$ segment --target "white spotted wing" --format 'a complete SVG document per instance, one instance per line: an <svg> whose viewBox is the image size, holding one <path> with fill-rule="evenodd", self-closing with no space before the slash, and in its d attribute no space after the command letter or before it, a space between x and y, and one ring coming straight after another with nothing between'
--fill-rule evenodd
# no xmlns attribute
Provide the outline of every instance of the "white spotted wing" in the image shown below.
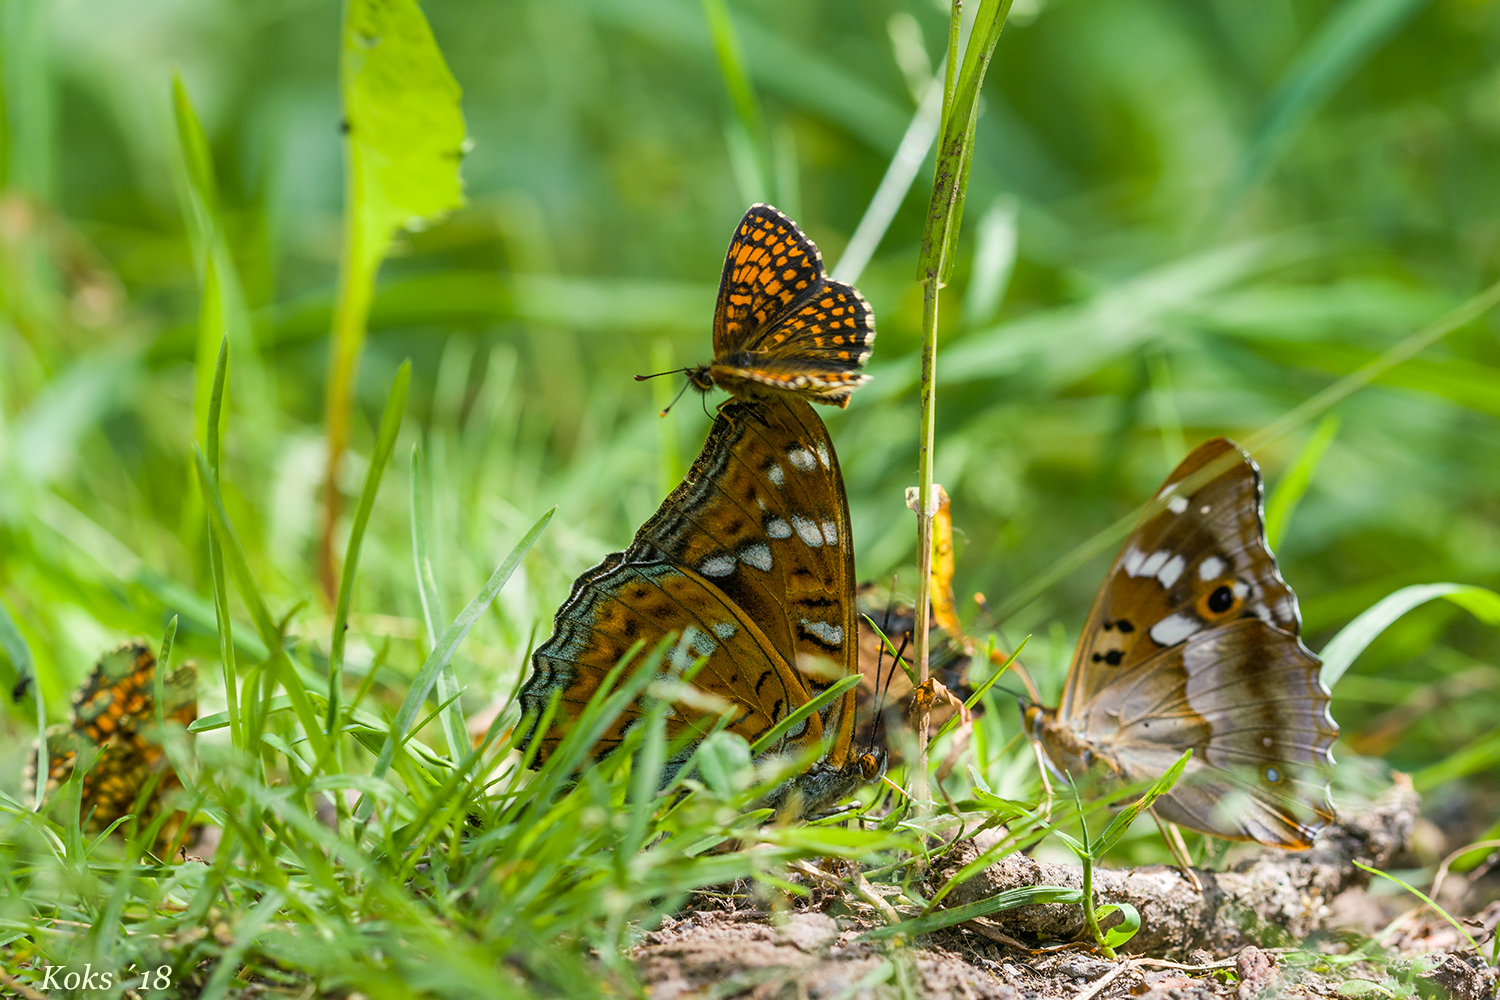
<svg viewBox="0 0 1500 1000"><path fill-rule="evenodd" d="M721 407L704 447L687 476L623 552L613 554L579 578L557 614L552 637L535 652L533 674L520 693L524 709L539 713L556 692L560 703L559 722L540 738L539 759L544 759L620 657L638 640L650 648L668 634L682 635L680 660L708 657L693 684L735 705L733 730L752 742L835 678L854 671L855 644L852 555L847 504L837 460L825 427L806 402L792 397L731 401ZM826 763L842 768L848 755L855 693L850 693L787 734L778 750L795 750L833 737ZM631 706L593 749L596 758L616 748L639 712ZM700 713L680 704L668 720L673 735Z"/></svg>

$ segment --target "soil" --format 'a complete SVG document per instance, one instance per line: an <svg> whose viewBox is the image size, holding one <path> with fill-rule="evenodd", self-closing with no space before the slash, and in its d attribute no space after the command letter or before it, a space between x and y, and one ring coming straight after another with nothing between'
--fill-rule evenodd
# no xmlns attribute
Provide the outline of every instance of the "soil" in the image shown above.
<svg viewBox="0 0 1500 1000"><path fill-rule="evenodd" d="M1310 851L1291 853L1269 850L1224 872L1200 872L1201 894L1178 870L1161 866L1095 871L1097 901L1129 901L1142 915L1142 929L1111 961L1083 941L1080 906L1034 906L1001 912L907 940L873 940L868 933L920 912L895 886L866 883L853 868L804 866L791 872L791 881L807 887L804 895L759 892L744 884L695 895L689 906L643 937L634 952L640 982L652 1000L854 1000L921 997L1008 1000L1118 1000L1129 997L1157 1000L1258 1000L1294 996L1494 1000L1500 972L1486 963L1500 919L1500 899L1474 904L1500 892L1491 879L1475 883L1460 903L1474 903L1464 927L1481 944L1482 958L1446 919L1427 908L1410 908L1406 897L1374 896L1354 859L1378 868L1401 855L1416 820L1416 798L1408 786L1398 786L1369 812L1333 828ZM1022 884L1081 885L1080 870L1012 854L982 871L944 901L958 906ZM952 845L915 888L929 896L958 868L980 855L982 846L966 840Z"/></svg>

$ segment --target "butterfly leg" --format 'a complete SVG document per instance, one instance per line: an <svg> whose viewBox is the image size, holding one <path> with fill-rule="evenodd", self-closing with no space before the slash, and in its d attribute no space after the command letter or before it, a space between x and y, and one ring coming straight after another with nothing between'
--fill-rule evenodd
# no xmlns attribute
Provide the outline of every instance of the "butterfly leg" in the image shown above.
<svg viewBox="0 0 1500 1000"><path fill-rule="evenodd" d="M1186 844L1183 839L1179 828L1174 824L1164 820L1152 809L1151 814L1158 826L1164 840L1174 856L1178 869L1191 884L1195 892L1202 894L1204 887L1194 871Z"/></svg>

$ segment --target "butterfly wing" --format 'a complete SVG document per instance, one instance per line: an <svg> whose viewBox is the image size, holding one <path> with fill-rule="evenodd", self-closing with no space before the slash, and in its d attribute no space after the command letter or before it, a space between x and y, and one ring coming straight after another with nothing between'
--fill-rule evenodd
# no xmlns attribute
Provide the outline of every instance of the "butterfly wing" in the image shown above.
<svg viewBox="0 0 1500 1000"><path fill-rule="evenodd" d="M1297 637L1260 620L1247 618L1197 633L1175 647L1163 651L1093 699L1083 720L1085 732L1111 734L1094 742L1093 750L1114 764L1125 782L1154 781L1187 749L1195 753L1178 784L1153 807L1160 816L1184 826L1231 839L1246 839L1290 849L1307 848L1317 829L1334 818L1327 796L1331 746L1338 732L1327 712L1329 698L1319 679L1320 661L1303 647Z"/></svg>
<svg viewBox="0 0 1500 1000"><path fill-rule="evenodd" d="M826 276L817 246L787 217L770 205L755 205L742 217L726 254L714 319L712 380L738 395L746 393L746 382L803 394L815 401L844 405L850 393L870 378L860 370L868 359L875 334L873 312L856 288Z"/></svg>
<svg viewBox="0 0 1500 1000"><path fill-rule="evenodd" d="M1217 438L1199 447L1174 470L1158 496L1159 505L1128 538L1097 596L1068 675L1061 707L1043 744L1060 768L1102 757L1117 774L1130 781L1155 779L1189 746L1196 751L1180 787L1156 806L1162 816L1211 834L1287 847L1306 847L1314 830L1333 815L1326 803L1326 774L1337 729L1328 713L1329 694L1318 679L1319 661L1301 645L1299 608L1265 541L1260 470L1233 442Z"/></svg>
<svg viewBox="0 0 1500 1000"><path fill-rule="evenodd" d="M693 684L736 705L734 730L753 740L836 678L854 670L853 570L846 500L835 454L825 428L807 404L796 398L732 400L724 405L693 468L623 553L615 553L579 579L556 617L553 637L536 651L533 675L521 692L524 709L540 711L555 690L574 716L630 645L641 638L651 644L672 632L688 636L687 647L709 659ZM786 736L782 749L795 749L834 736L828 762L841 767L847 755L853 720L853 691ZM541 736L542 760L561 736L561 727ZM602 740L594 749L597 757L617 747L618 740ZM693 713L683 705L679 729Z"/></svg>
<svg viewBox="0 0 1500 1000"><path fill-rule="evenodd" d="M1107 575L1090 612L1067 679L1059 715L1071 715L1120 676L1199 631L1242 618L1258 618L1294 635L1300 633L1300 615L1294 594L1282 578L1264 537L1261 476L1257 467L1234 443L1220 437L1198 447L1173 471L1158 495L1162 508L1145 519L1129 537Z"/></svg>
<svg viewBox="0 0 1500 1000"><path fill-rule="evenodd" d="M81 794L84 814L92 813L90 828L96 830L131 812L142 789L150 776L166 767L164 751L154 733L156 657L144 643L130 642L104 655L74 696L72 725L53 727L48 731L48 796L71 775L80 755L92 746L100 754L82 780ZM197 718L196 667L188 662L163 680L163 716L185 727ZM166 775L146 811L154 812L160 794L179 783L174 773ZM34 794L36 776L33 762L27 773L28 794Z"/></svg>

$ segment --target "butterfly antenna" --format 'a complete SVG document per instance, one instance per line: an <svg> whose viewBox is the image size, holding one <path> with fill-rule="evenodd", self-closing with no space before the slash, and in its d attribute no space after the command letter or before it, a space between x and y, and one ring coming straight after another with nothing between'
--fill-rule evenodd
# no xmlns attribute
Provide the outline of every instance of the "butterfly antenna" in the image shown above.
<svg viewBox="0 0 1500 1000"><path fill-rule="evenodd" d="M897 664L893 661L891 673L882 687L881 674L886 647L885 634L889 627L892 616L897 575L893 574L892 583L888 593L888 602L878 629L881 636L877 644L877 666L875 682L876 696L876 710L870 736L870 747L867 752L874 753L879 728L883 722L885 697L893 678Z"/></svg>
<svg viewBox="0 0 1500 1000"><path fill-rule="evenodd" d="M673 399L671 403L659 413L661 417L666 417L671 408L680 400L688 388L693 384L689 381L684 383L683 387ZM656 376L635 376L638 381ZM675 374L669 372L660 374Z"/></svg>
<svg viewBox="0 0 1500 1000"><path fill-rule="evenodd" d="M644 375L634 375L634 380L638 382L645 381L659 377L689 372L687 368L682 368Z"/></svg>

